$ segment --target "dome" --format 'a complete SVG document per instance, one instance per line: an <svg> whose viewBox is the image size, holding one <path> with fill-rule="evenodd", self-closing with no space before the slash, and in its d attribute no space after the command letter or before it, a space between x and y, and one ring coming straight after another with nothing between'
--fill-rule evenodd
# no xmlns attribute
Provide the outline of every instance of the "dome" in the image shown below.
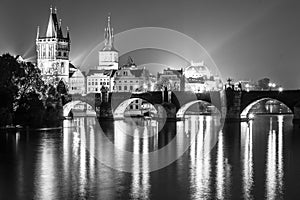
<svg viewBox="0 0 300 200"><path fill-rule="evenodd" d="M192 62L190 66L186 67L184 71L184 74L186 78L197 78L206 76L208 79L211 75L210 72L206 66L205 66L203 61L199 63L194 63Z"/></svg>

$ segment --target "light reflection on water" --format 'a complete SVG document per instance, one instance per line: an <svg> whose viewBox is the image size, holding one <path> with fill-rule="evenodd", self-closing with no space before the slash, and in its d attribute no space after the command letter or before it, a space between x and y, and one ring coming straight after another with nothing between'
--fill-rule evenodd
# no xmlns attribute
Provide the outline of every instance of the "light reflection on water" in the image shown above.
<svg viewBox="0 0 300 200"><path fill-rule="evenodd" d="M254 176L253 172L253 132L252 134L253 128L253 121L248 122L250 123L242 123L241 126L241 155L242 167L243 195L244 199L252 199L253 197L251 191L252 193L253 185L253 180Z"/></svg>
<svg viewBox="0 0 300 200"><path fill-rule="evenodd" d="M290 197L286 190L292 191L297 194L297 188L290 180L294 180L299 171L291 166L300 159L300 152L291 151L296 148L292 144L298 145L292 132L291 117L285 116L260 116L249 122L243 122L239 124L228 125L220 132L216 127L220 126L219 120L211 116L188 116L184 121L170 122L160 131L159 122L154 120L142 120L101 122L101 126L109 142L114 143L122 154L115 154L104 145L100 147L97 141L103 139L96 125L96 119L91 117L76 118L72 121L64 121L64 129L60 131L28 133L1 134L0 159L0 199L73 199L164 199L168 197L175 199L254 199L260 198L273 199L281 199ZM154 172L148 173L151 164L148 154L161 148L172 140L177 133L175 152L181 152L186 142L191 142L191 146L185 154L169 166ZM107 159L120 165L130 162L133 173L120 172L104 165L96 159L100 151L103 155L107 155ZM139 156L131 156L132 160L126 160L124 150ZM167 152L158 159L166 159L170 154ZM287 163L287 156L292 153L292 159ZM4 185L9 189L4 193ZM217 145L213 142L218 139Z"/></svg>
<svg viewBox="0 0 300 200"><path fill-rule="evenodd" d="M199 131L196 138L195 142L191 144L190 151L190 161L191 159L190 168L190 183L192 191L191 198L194 199L201 199L209 197L210 191L210 186L211 182L210 177L211 170L210 155L209 153L210 149L205 148L204 144L205 140L205 135L211 136L210 133L210 120L208 120L202 116L200 116L198 121L196 121L200 124L198 125ZM207 122L207 128L204 129L204 122ZM195 130L197 130L196 128L195 126Z"/></svg>
<svg viewBox="0 0 300 200"><path fill-rule="evenodd" d="M282 155L283 149L283 116L278 116L277 119L277 126L275 129L274 127L272 118L270 118L270 127L268 135L267 159L266 166L266 198L269 199L282 199L283 187L283 177L284 173L283 168L283 160Z"/></svg>

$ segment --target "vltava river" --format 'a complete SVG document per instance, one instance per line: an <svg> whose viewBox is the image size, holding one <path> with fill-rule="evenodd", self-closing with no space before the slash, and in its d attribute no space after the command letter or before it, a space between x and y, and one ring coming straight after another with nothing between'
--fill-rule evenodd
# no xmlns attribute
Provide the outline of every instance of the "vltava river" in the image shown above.
<svg viewBox="0 0 300 200"><path fill-rule="evenodd" d="M96 118L90 117L75 118L71 121L64 121L63 130L43 131L35 131L11 133L1 132L0 137L0 199L152 199L297 199L300 194L299 186L300 174L300 130L292 124L292 115L256 116L253 121L247 122L225 124L221 131L217 130L221 125L217 117L207 116L189 116L183 121L171 122L137 119L128 119L117 121L104 121L99 124ZM150 154L154 152L161 152L156 155Z"/></svg>

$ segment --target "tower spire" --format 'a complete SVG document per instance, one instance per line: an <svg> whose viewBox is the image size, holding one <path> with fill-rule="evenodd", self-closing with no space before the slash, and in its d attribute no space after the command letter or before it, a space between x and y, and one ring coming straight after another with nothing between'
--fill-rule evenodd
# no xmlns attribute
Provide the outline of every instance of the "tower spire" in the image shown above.
<svg viewBox="0 0 300 200"><path fill-rule="evenodd" d="M37 30L36 39L40 38L39 37L39 34L40 30L39 26L37 26Z"/></svg>
<svg viewBox="0 0 300 200"><path fill-rule="evenodd" d="M107 27L110 28L110 20L111 16L110 18L110 13L108 13L107 23Z"/></svg>
<svg viewBox="0 0 300 200"><path fill-rule="evenodd" d="M114 48L113 45L113 30L111 26L111 17L109 12L107 19L107 23L105 28L104 31L105 46L103 50L112 50Z"/></svg>
<svg viewBox="0 0 300 200"><path fill-rule="evenodd" d="M67 38L70 42L70 37L69 28L68 26L66 27L67 31Z"/></svg>
<svg viewBox="0 0 300 200"><path fill-rule="evenodd" d="M47 29L46 33L46 37L57 37L57 33L56 26L57 23L56 14L53 13L53 10L51 5L50 8L50 13Z"/></svg>
<svg viewBox="0 0 300 200"><path fill-rule="evenodd" d="M62 19L59 19L59 25L61 28L62 23Z"/></svg>

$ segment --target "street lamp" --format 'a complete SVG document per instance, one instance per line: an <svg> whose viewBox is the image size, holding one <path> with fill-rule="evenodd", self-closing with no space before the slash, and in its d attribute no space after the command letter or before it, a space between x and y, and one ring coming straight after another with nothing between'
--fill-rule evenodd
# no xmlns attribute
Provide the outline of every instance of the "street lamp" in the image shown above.
<svg viewBox="0 0 300 200"><path fill-rule="evenodd" d="M279 87L278 90L280 92L284 91L283 90L283 87Z"/></svg>
<svg viewBox="0 0 300 200"><path fill-rule="evenodd" d="M274 83L268 83L269 89L270 90L272 90L273 87L273 90L276 86L276 84Z"/></svg>
<svg viewBox="0 0 300 200"><path fill-rule="evenodd" d="M272 83L269 82L268 85L270 91L272 86Z"/></svg>
<svg viewBox="0 0 300 200"><path fill-rule="evenodd" d="M251 120L253 120L255 116L253 113L249 113L248 115L248 119Z"/></svg>

